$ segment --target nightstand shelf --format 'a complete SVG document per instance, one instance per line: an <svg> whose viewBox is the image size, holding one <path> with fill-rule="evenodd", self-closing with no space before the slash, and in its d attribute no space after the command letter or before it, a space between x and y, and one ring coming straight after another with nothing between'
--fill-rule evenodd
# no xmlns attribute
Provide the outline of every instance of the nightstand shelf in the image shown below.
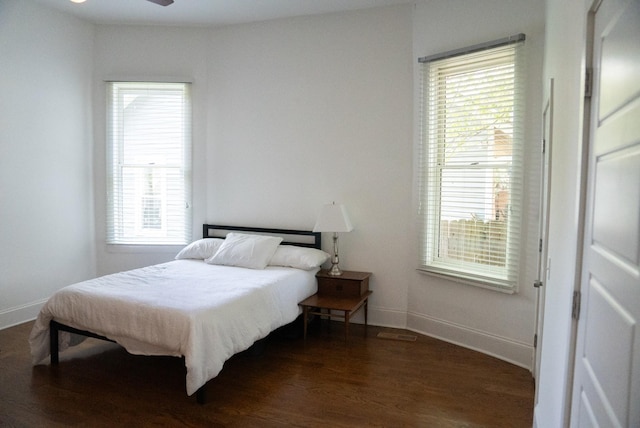
<svg viewBox="0 0 640 428"><path fill-rule="evenodd" d="M371 273L365 272L344 271L341 276L329 276L326 270L321 270L316 276L318 283L318 293L308 298L300 303L303 309L304 331L304 338L306 339L308 315L317 315L323 317L342 319L345 325L345 341L349 340L349 325L351 317L360 309L364 307L365 337L368 319L368 299L372 292L368 288L368 284ZM338 311L342 314L337 314L331 311Z"/></svg>

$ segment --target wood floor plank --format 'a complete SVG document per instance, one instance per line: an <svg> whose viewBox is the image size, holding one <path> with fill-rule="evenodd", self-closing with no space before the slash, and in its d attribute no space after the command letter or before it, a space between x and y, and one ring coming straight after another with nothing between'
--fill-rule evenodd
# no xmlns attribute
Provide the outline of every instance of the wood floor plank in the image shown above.
<svg viewBox="0 0 640 428"><path fill-rule="evenodd" d="M306 342L300 339L270 338L262 355L241 354L228 361L219 376L207 384L207 404L200 405L185 393L185 368L181 358L132 356L115 344L89 339L79 346L61 353L59 367L44 365L31 367L28 338L32 322L0 331L0 426L15 427L122 426L249 427L352 427L366 426L399 427L531 427L533 411L533 381L528 371L486 355L421 335L413 342L376 338L378 332L410 334L414 332L369 326L368 337L364 339L362 325L354 325L349 343L345 343L338 324L329 332L325 326L311 330Z"/></svg>

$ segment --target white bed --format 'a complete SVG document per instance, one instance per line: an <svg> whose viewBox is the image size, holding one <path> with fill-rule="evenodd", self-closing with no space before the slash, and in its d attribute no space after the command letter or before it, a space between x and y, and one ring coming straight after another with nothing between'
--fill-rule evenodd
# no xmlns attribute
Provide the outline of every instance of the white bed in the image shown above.
<svg viewBox="0 0 640 428"><path fill-rule="evenodd" d="M222 370L225 361L235 354L244 350L276 329L294 321L300 313L298 303L316 292L317 286L315 277L318 267L314 265L323 260L325 253L312 249L300 249L300 251L315 251L318 258L304 269L284 266L275 266L270 261L265 268L250 268L216 264L197 258L188 258L97 278L65 287L54 294L43 307L36 320L30 338L33 364L43 363L51 353L50 324L54 321L67 327L115 341L132 354L183 356L187 370L186 389L188 395L202 391L202 387ZM71 343L71 334L62 330L57 338L60 351L66 349ZM291 256L293 247L279 245L277 254ZM279 265L293 264L285 262L276 263L274 254L268 258ZM51 358L52 363L57 360L57 348ZM221 248L208 250L220 254ZM203 395L198 397L199 402L203 401Z"/></svg>

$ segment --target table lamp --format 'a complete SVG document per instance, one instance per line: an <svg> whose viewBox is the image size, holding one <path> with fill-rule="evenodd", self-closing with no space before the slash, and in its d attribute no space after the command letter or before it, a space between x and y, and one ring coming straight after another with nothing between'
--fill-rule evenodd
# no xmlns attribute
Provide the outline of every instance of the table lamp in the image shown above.
<svg viewBox="0 0 640 428"><path fill-rule="evenodd" d="M334 202L331 204L327 204L323 206L319 214L315 225L313 229L314 232L333 232L333 247L332 266L328 273L329 275L338 276L343 273L339 268L338 241L338 232L349 232L354 229L347 214L345 207L341 204L337 204Z"/></svg>

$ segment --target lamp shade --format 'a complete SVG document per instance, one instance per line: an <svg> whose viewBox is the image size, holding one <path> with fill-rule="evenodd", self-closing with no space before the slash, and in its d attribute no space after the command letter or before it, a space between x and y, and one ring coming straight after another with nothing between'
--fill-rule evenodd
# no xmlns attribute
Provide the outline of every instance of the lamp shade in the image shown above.
<svg viewBox="0 0 640 428"><path fill-rule="evenodd" d="M345 208L342 204L337 204L333 203L331 204L327 204L322 207L313 230L315 232L349 232L353 230L353 228Z"/></svg>

